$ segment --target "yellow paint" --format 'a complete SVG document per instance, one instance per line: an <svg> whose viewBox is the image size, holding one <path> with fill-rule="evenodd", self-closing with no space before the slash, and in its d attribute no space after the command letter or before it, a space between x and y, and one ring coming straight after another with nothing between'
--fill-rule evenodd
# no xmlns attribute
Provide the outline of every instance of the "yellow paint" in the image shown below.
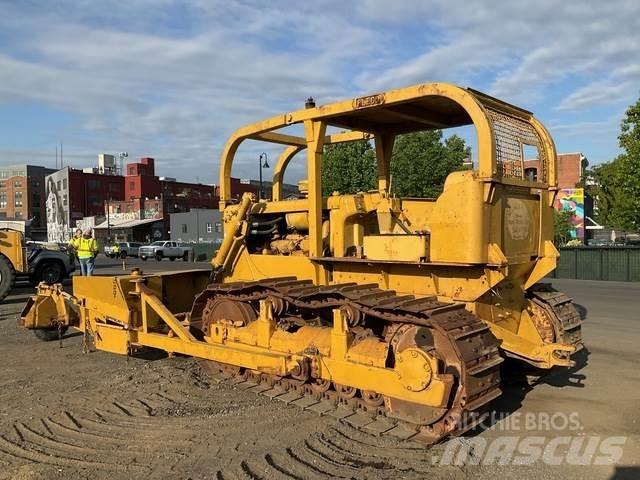
<svg viewBox="0 0 640 480"><path fill-rule="evenodd" d="M4 256L6 260L13 268L18 273L26 273L28 269L27 266L27 261L26 248L24 245L23 237L21 232L10 230L0 230L0 256Z"/></svg>
<svg viewBox="0 0 640 480"><path fill-rule="evenodd" d="M366 235L363 239L363 249L365 258L375 260L384 260L410 262L420 262L428 257L428 237L424 235L389 234L385 235Z"/></svg>
<svg viewBox="0 0 640 480"><path fill-rule="evenodd" d="M547 131L530 113L469 89L434 82L278 115L238 129L227 142L221 158L220 186L225 238L212 263L222 282L246 281L287 276L311 280L318 285L349 282L378 284L381 288L418 296L434 296L443 301L461 302L489 325L505 352L544 368L570 364L553 353L573 351L571 346L543 343L528 314L525 290L554 268L557 254L552 244L552 205L557 183L555 147ZM189 330L187 313L196 294L206 287L208 272L75 278L73 298L52 289L42 289L22 320L30 328L50 326L53 318L100 336L98 348L126 354L131 346L142 345L283 376L290 375L302 361L311 362L318 377L415 403L444 408L451 400L452 381L433 356L413 347L397 353L395 367L386 367L390 346L377 338L356 339L342 311L334 310L332 326L305 326L291 332L276 327L278 320L269 301L261 301L259 319L246 326L214 325L208 338L196 339ZM438 199L404 199L391 195L390 159L397 134L465 124L474 125L477 137L477 169L450 174ZM362 139L375 140L378 182L376 191L322 196L321 174L324 145ZM246 138L285 146L274 170L273 201L256 200L246 193L239 204L231 205L230 173L237 149ZM503 174L498 171L496 134L504 135L496 117L519 122L537 135L537 144L547 161L547 183L527 181L522 175L505 176L504 165L522 164L522 157L506 158L501 150ZM306 188L300 199L282 200L282 185L287 165L303 149L306 154ZM278 255L267 244L292 232L303 237L309 251ZM252 238L249 224L262 216L266 219L281 219L278 237ZM297 123L304 136L291 135L287 128ZM326 133L329 127L349 130L333 135Z"/></svg>

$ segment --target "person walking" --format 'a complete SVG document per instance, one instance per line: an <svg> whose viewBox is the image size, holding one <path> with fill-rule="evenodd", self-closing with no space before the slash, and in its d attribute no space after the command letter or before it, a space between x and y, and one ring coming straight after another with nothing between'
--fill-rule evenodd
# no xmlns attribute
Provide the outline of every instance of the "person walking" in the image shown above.
<svg viewBox="0 0 640 480"><path fill-rule="evenodd" d="M96 240L92 236L92 229L88 226L83 232L82 237L77 242L77 254L80 264L82 276L92 276L95 258L98 252L98 248Z"/></svg>

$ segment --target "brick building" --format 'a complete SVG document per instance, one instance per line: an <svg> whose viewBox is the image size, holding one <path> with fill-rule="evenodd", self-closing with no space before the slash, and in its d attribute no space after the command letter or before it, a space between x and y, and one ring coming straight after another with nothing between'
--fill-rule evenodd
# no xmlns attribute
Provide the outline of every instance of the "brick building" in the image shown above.
<svg viewBox="0 0 640 480"><path fill-rule="evenodd" d="M124 181L125 189L124 200L129 201L136 199L144 199L159 198L163 200L165 213L188 211L192 208L217 208L217 201L215 187L211 185L197 184L182 182L164 177L158 177L155 173L154 158L144 157L137 163L131 163L127 165L126 174Z"/></svg>
<svg viewBox="0 0 640 480"><path fill-rule="evenodd" d="M84 218L104 215L104 203L112 200L119 201L124 200L124 178L118 175L97 173L97 169L88 169L82 170L66 167L47 176L46 181L47 236L49 241L65 242L69 239L71 230L76 226L77 221Z"/></svg>
<svg viewBox="0 0 640 480"><path fill-rule="evenodd" d="M108 169L99 165L114 164L111 156L101 155L98 168L75 169L68 167L52 173L46 177L46 205L48 240L62 242L67 241L71 232L78 224L94 226L101 237L111 237L123 241L143 240L151 234L151 238L166 237L170 229L169 216L174 213L187 212L193 209L218 209L219 192L216 186L183 182L156 175L154 158L144 157L138 161L128 164L124 170L125 176L118 175L118 168ZM240 198L244 192L257 192L257 182L231 178L232 198ZM265 193L272 183L265 181ZM102 157L109 157L111 162L106 162Z"/></svg>
<svg viewBox="0 0 640 480"><path fill-rule="evenodd" d="M128 164L126 170L124 199L129 200L146 197L150 198L159 197L161 194L161 186L159 177L155 175L155 170L154 159L149 157L140 158L140 162Z"/></svg>
<svg viewBox="0 0 640 480"><path fill-rule="evenodd" d="M179 212L186 212L198 208L212 209L218 207L218 200L214 186L181 182L169 178L156 176L155 161L150 157L142 157L140 161L128 164L122 177L123 193L121 197L111 197L110 201L104 201L100 220L95 227L97 236L124 241L140 241L161 239L166 237L170 228L169 214Z"/></svg>
<svg viewBox="0 0 640 480"><path fill-rule="evenodd" d="M572 189L578 187L583 177L585 170L589 165L585 156L580 152L574 153L565 153L557 155L558 169L558 188L563 189ZM528 178L538 178L538 172L540 164L538 159L525 160L525 175Z"/></svg>
<svg viewBox="0 0 640 480"><path fill-rule="evenodd" d="M589 164L587 158L580 152L557 154L558 168L558 190L554 205L557 210L570 212L572 228L571 235L572 239L583 241L586 239L585 223L591 214L590 210L591 202L585 192L583 185L584 173ZM525 160L525 175L529 178L534 179L538 178L539 160Z"/></svg>
<svg viewBox="0 0 640 480"><path fill-rule="evenodd" d="M46 236L45 176L56 171L54 169L31 165L21 164L21 165L0 166L0 219L10 219L23 220L30 224L30 234L33 239L44 240Z"/></svg>
<svg viewBox="0 0 640 480"><path fill-rule="evenodd" d="M162 239L166 231L166 221L163 208L163 201L158 197L153 198L134 198L130 200L114 201L105 202L102 221L94 226L96 238L100 239L118 241L130 241L145 242L157 239Z"/></svg>

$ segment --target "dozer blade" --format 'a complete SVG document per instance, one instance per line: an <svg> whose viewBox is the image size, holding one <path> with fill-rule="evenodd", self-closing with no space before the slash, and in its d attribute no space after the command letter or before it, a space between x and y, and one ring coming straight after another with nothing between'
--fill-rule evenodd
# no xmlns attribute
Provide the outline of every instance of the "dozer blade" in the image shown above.
<svg viewBox="0 0 640 480"><path fill-rule="evenodd" d="M78 319L78 314L75 299L76 298L64 291L61 284L49 285L42 283L37 287L36 295L29 298L21 314L20 324L26 328L31 329L49 329L53 327L64 326L73 326L77 325Z"/></svg>

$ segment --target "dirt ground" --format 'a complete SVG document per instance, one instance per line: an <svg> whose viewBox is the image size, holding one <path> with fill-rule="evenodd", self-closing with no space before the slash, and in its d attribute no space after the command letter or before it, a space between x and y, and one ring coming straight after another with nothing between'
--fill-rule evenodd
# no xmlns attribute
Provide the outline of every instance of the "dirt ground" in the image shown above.
<svg viewBox="0 0 640 480"><path fill-rule="evenodd" d="M429 447L366 435L335 419L316 415L208 378L193 359L158 355L145 358L128 358L102 352L83 353L83 336L70 331L60 348L57 342L42 343L32 333L16 327L17 317L31 289L20 288L0 306L0 478L15 479L194 479L351 478L359 479L406 478L514 478L640 478L640 375L637 366L640 338L637 309L640 285L608 283L558 281L556 285L573 296L587 317L584 330L588 351L580 365L568 374L552 375L531 390L520 384L511 384L495 408L507 417L475 437L490 440L503 436L540 434L541 425L527 432L516 426L504 428L509 420L525 413L577 412L581 436L625 436L624 453L618 464L596 466L548 465L540 460L533 465L445 465L436 462L445 452L447 444ZM564 432L541 432L546 437Z"/></svg>

